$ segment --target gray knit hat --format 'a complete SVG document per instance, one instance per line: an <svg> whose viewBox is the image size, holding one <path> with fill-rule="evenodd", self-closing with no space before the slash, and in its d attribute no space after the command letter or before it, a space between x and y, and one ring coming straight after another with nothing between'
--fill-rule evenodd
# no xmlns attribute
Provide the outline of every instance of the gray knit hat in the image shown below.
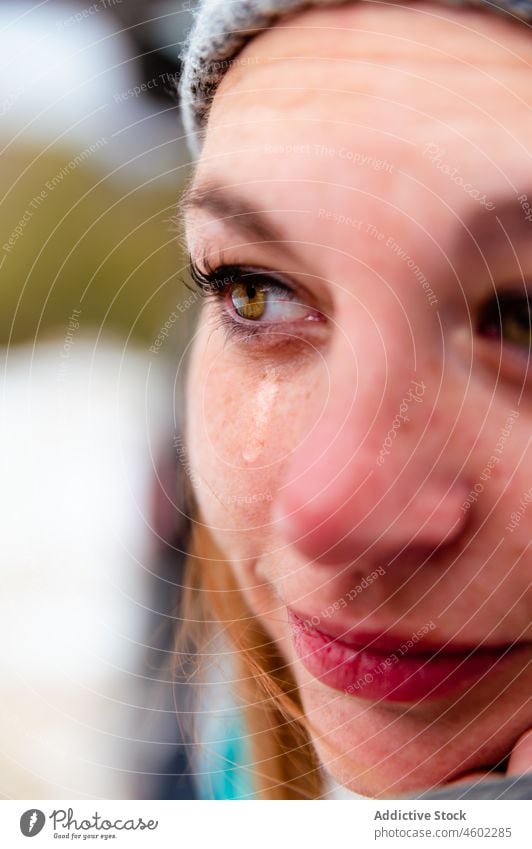
<svg viewBox="0 0 532 849"><path fill-rule="evenodd" d="M269 27L280 17L314 6L338 5L355 0L200 0L194 13L195 21L180 57L183 63L183 70L180 83L180 92L182 116L191 151L196 157L201 151L206 121L215 92L231 62L249 40L260 31ZM532 21L532 0L442 0L447 3L458 4L464 3L481 5L493 11L503 12L508 16Z"/></svg>

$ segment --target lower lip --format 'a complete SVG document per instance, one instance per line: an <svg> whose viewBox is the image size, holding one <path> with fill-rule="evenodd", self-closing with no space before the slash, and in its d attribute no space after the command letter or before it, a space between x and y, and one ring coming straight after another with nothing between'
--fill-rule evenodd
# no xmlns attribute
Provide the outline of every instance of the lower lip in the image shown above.
<svg viewBox="0 0 532 849"><path fill-rule="evenodd" d="M428 698L438 698L471 685L487 674L506 656L513 653L508 649L471 651L451 654L442 652L420 653L419 648L402 651L399 647L385 652L352 646L315 629L290 611L290 624L295 650L305 668L317 679L334 689L350 695L371 700L382 700L394 702L410 702Z"/></svg>

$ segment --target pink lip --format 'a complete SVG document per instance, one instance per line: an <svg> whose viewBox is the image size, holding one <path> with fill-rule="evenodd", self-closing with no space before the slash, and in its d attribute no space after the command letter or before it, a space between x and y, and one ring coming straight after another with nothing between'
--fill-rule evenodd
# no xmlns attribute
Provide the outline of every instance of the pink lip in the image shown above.
<svg viewBox="0 0 532 849"><path fill-rule="evenodd" d="M365 699L410 702L426 698L437 698L466 687L481 679L505 658L514 653L510 645L476 649L471 646L438 646L423 636L412 646L405 647L412 635L402 637L353 632L341 639L318 630L289 609L290 626L295 650L305 668L316 678L336 690Z"/></svg>

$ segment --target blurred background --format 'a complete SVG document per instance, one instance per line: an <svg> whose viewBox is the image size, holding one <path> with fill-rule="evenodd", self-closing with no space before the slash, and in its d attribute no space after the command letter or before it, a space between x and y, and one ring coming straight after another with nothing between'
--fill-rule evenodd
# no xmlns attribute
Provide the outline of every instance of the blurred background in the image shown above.
<svg viewBox="0 0 532 849"><path fill-rule="evenodd" d="M175 206L190 171L173 80L180 72L179 53L191 20L192 0L101 0L28 2L0 0L0 318L2 521L0 623L0 795L4 798L177 798L195 795L180 746L172 671L165 671L179 584L180 558L171 541L179 538L179 489L175 485L176 438L182 419L176 391L184 348L194 320L195 301L185 284L185 262L176 233Z"/></svg>

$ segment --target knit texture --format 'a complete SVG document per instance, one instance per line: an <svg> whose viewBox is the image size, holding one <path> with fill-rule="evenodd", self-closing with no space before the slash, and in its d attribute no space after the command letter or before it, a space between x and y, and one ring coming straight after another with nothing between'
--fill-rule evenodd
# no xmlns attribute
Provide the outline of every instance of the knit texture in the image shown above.
<svg viewBox="0 0 532 849"><path fill-rule="evenodd" d="M262 30L268 28L280 18L314 6L340 5L355 0L200 0L194 14L194 23L180 56L183 66L179 89L183 121L190 149L194 156L198 156L201 151L205 126L212 101L219 83L235 58L249 40ZM532 0L463 0L467 5L479 5L492 11L503 11L506 15L532 21ZM462 0L446 0L447 4L460 5Z"/></svg>

